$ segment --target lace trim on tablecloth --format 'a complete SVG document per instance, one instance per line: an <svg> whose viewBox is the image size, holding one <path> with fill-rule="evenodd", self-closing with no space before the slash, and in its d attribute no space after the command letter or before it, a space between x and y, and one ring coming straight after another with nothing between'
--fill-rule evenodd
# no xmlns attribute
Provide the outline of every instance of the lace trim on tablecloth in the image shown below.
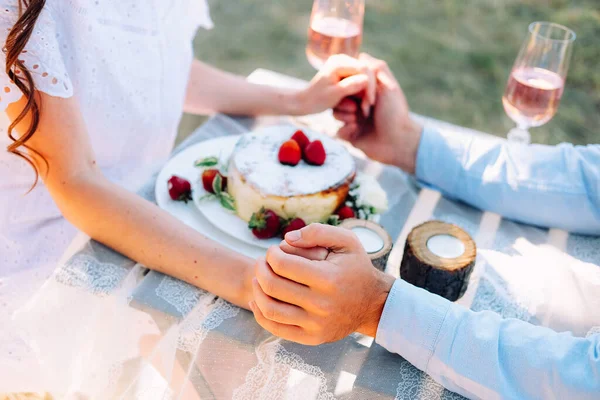
<svg viewBox="0 0 600 400"><path fill-rule="evenodd" d="M155 291L156 295L164 300L173 307L183 316L187 315L198 303L201 297L207 295L214 296L203 290L180 280L169 276L164 276Z"/></svg>
<svg viewBox="0 0 600 400"><path fill-rule="evenodd" d="M319 367L305 363L299 355L288 351L280 344L281 340L271 337L256 347L256 355L259 363L249 371L244 384L235 390L232 397L233 400L258 400L301 399L310 398L318 400L330 400L335 399L334 395L327 390L327 381L324 374ZM293 386L292 378L295 372L299 372L302 380Z"/></svg>
<svg viewBox="0 0 600 400"><path fill-rule="evenodd" d="M204 340L210 331L215 329L225 320L237 316L241 309L218 297L213 303L205 307L200 307L196 310L192 311L188 317L181 323L177 345L179 349L190 353L195 354L200 345Z"/></svg>
<svg viewBox="0 0 600 400"><path fill-rule="evenodd" d="M93 257L87 254L79 253L65 263L65 265L57 270L54 277L57 282L73 287L81 288L96 295L107 295L114 291L128 274L130 269L110 263L102 263Z"/></svg>
<svg viewBox="0 0 600 400"><path fill-rule="evenodd" d="M456 393L447 390L441 385L433 380L430 376L414 367L404 359L400 368L400 380L397 387L395 400L411 400L416 399L439 400L460 400L465 398Z"/></svg>
<svg viewBox="0 0 600 400"><path fill-rule="evenodd" d="M594 335L600 335L600 326L595 326L590 329L586 336L586 338L589 338L593 336Z"/></svg>
<svg viewBox="0 0 600 400"><path fill-rule="evenodd" d="M177 345L179 349L187 352L194 353L210 331L218 327L224 320L235 317L239 313L240 309L223 299L219 298L212 294L175 278L164 276L155 291L156 295L175 308L184 318L179 327L179 335Z"/></svg>

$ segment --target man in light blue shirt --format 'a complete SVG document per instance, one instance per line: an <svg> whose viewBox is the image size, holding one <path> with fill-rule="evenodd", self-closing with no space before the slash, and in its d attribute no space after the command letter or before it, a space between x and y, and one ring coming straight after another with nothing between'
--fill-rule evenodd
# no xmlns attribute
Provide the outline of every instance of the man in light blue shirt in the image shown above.
<svg viewBox="0 0 600 400"><path fill-rule="evenodd" d="M317 344L338 340L355 331L376 337L376 341L388 350L399 354L447 388L470 398L497 399L555 398L560 399L600 399L600 335L581 338L513 319L505 319L492 312L474 312L374 269L357 238L348 230L313 223L302 230L288 233L280 246L269 249L266 260L258 260L253 284L255 299L249 304L257 320L263 327L278 336L305 344ZM447 135L422 128L411 119L403 92L384 62L362 56L378 76L377 102L371 119L362 118L353 102L342 102L334 112L336 117L345 123L338 133L372 158L401 168L447 195L522 222L587 234L600 235L600 145L577 147L569 145L551 146L527 146L510 144L505 141L457 134Z"/></svg>

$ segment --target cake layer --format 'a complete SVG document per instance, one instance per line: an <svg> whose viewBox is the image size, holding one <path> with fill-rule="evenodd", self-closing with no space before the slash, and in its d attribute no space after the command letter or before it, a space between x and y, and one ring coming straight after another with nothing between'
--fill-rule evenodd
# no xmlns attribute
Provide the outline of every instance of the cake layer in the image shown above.
<svg viewBox="0 0 600 400"><path fill-rule="evenodd" d="M296 166L283 165L279 163L278 158L279 149L282 143L290 139L297 128L288 125L267 127L242 136L236 145L230 161L230 168L234 167L244 179L245 183L251 186L263 196L275 196L288 197L302 195L317 194L323 191L334 189L348 181L355 173L355 164L352 157L342 144L325 135L303 130L311 141L319 139L323 143L327 156L325 163L321 166L313 166L302 161Z"/></svg>
<svg viewBox="0 0 600 400"><path fill-rule="evenodd" d="M236 211L239 217L248 222L252 215L263 207L272 210L282 218L302 218L307 224L315 222L325 222L346 199L353 176L349 177L346 182L334 188L313 194L290 196L263 195L252 185L248 184L245 179L235 167L231 165L228 172L228 191L236 200Z"/></svg>
<svg viewBox="0 0 600 400"><path fill-rule="evenodd" d="M283 218L302 218L306 223L323 222L345 201L351 184L355 176L355 162L343 145L328 136L304 130L311 141L322 140L326 153L326 162L321 166L310 165L302 161L296 166L282 165L277 158L281 144L290 139L297 128L288 125L267 127L242 136L238 142L230 159L228 174L228 191L236 199L236 209L239 216L248 222L253 214L263 208L270 209Z"/></svg>

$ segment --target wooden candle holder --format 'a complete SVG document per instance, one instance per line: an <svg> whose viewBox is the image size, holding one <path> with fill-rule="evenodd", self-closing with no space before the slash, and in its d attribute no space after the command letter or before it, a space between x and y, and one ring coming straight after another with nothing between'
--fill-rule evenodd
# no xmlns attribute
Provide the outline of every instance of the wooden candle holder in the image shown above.
<svg viewBox="0 0 600 400"><path fill-rule="evenodd" d="M404 255L400 267L400 277L411 284L425 289L432 293L437 294L451 301L459 299L467 289L470 275L474 267L476 258L476 245L472 238L463 230L457 226L439 221L428 221L414 228L409 235L405 244ZM461 255L451 258L444 258L432 252L428 245L428 241L433 237L439 235L449 235L459 240L465 248Z"/></svg>

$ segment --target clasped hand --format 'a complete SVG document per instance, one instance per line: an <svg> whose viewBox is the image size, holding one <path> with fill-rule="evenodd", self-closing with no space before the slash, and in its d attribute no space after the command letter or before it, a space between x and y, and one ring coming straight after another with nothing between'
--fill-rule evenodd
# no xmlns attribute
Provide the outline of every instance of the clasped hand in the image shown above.
<svg viewBox="0 0 600 400"><path fill-rule="evenodd" d="M259 259L255 266L256 276L253 281L254 300L249 304L259 324L274 335L303 344L314 345L338 340L356 331L375 337L380 317L388 294L394 282L394 278L375 269L355 234L349 230L321 224L312 224L302 229L288 233L282 243L269 249L265 259Z"/></svg>

